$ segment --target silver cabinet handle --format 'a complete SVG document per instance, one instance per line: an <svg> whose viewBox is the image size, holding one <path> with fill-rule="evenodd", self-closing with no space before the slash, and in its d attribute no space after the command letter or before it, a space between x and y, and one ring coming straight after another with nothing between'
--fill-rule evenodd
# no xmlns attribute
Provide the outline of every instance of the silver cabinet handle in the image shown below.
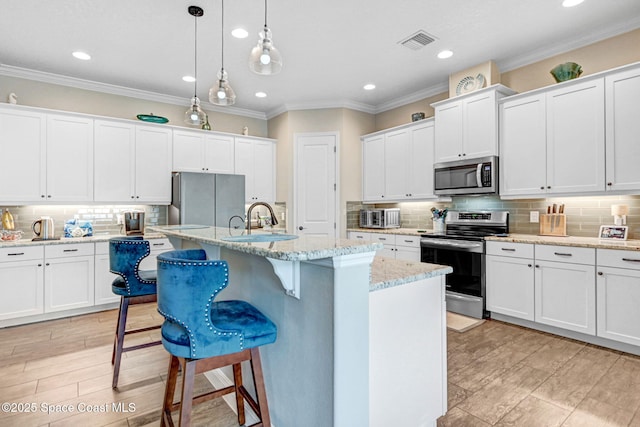
<svg viewBox="0 0 640 427"><path fill-rule="evenodd" d="M515 252L517 250L513 248L501 248L502 252L503 251Z"/></svg>
<svg viewBox="0 0 640 427"><path fill-rule="evenodd" d="M77 249L64 249L63 252L76 252L79 250Z"/></svg>
<svg viewBox="0 0 640 427"><path fill-rule="evenodd" d="M24 252L19 252L21 253L9 253L8 256L20 256L24 255Z"/></svg>
<svg viewBox="0 0 640 427"><path fill-rule="evenodd" d="M640 262L640 259L623 258L622 259L623 261L634 262Z"/></svg>
<svg viewBox="0 0 640 427"><path fill-rule="evenodd" d="M554 255L561 256L567 256L569 257L573 255L574 254L568 253L566 253L554 252Z"/></svg>

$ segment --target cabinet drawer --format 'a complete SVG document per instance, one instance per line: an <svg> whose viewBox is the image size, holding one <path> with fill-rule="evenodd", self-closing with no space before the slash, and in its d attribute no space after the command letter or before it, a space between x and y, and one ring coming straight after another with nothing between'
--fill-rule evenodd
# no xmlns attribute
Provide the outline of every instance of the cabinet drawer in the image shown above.
<svg viewBox="0 0 640 427"><path fill-rule="evenodd" d="M503 242L487 241L486 250L487 255L493 255L523 258L533 258L534 254L534 244L521 243Z"/></svg>
<svg viewBox="0 0 640 427"><path fill-rule="evenodd" d="M22 261L27 260L31 260L42 259L44 254L43 246L21 246L23 247L0 248L0 262Z"/></svg>
<svg viewBox="0 0 640 427"><path fill-rule="evenodd" d="M45 246L45 258L55 258L75 256L81 256L94 255L95 247L94 249L94 244L88 243L81 243L79 244L67 244L51 245Z"/></svg>
<svg viewBox="0 0 640 427"><path fill-rule="evenodd" d="M109 253L109 242L98 242L96 243L95 244L95 254L98 255L108 255Z"/></svg>
<svg viewBox="0 0 640 427"><path fill-rule="evenodd" d="M382 243L386 245L395 245L396 243L396 236L391 234L390 234L371 233L371 241L378 242Z"/></svg>
<svg viewBox="0 0 640 427"><path fill-rule="evenodd" d="M359 240L370 241L371 239L371 233L363 232L349 232L348 238L351 239L355 240Z"/></svg>
<svg viewBox="0 0 640 427"><path fill-rule="evenodd" d="M395 238L395 242L397 246L409 247L414 248L419 248L420 246L420 236L412 236L400 235L396 235Z"/></svg>
<svg viewBox="0 0 640 427"><path fill-rule="evenodd" d="M640 251L631 251L607 249L597 249L597 262L598 266L607 266L617 268L622 268L640 270Z"/></svg>
<svg viewBox="0 0 640 427"><path fill-rule="evenodd" d="M595 248L586 248L565 246L543 245L535 245L535 259L537 260L558 261L579 264L584 264L591 265L595 264Z"/></svg>
<svg viewBox="0 0 640 427"><path fill-rule="evenodd" d="M151 252L155 251L166 251L171 250L174 248L173 247L167 238L161 238L159 239L149 239L150 247Z"/></svg>

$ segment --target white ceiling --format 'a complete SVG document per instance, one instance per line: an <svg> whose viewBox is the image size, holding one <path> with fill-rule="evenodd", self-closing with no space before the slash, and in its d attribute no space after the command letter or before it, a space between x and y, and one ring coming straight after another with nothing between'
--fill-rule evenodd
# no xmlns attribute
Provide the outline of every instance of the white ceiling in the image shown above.
<svg viewBox="0 0 640 427"><path fill-rule="evenodd" d="M261 0L226 0L225 5L225 34L237 27L244 27L250 34L246 40L225 36L225 68L238 99L229 112L245 112L266 118L285 109L348 106L365 111L376 112L447 90L448 75L489 60L494 60L502 72L542 58L640 27L640 0L587 0L575 8L563 8L560 0L378 0L269 0L268 23L273 33L274 45L281 51L284 62L283 72L274 76L254 75L247 66L248 56L263 25L265 3ZM0 24L0 74L27 75L32 70L144 91L171 96L187 105L193 93L193 84L182 81L182 75L193 75L194 19L186 10L190 4L204 8L204 16L198 19L198 95L205 102L220 65L221 24L220 13L221 0L55 0L2 0ZM415 52L397 43L419 30L423 30L436 37L436 41ZM92 61L80 61L70 56L74 50L82 50L92 55ZM454 56L446 60L437 59L435 54L444 49L454 50ZM376 83L375 91L366 91L361 88L368 82ZM253 95L262 90L269 95L261 100Z"/></svg>

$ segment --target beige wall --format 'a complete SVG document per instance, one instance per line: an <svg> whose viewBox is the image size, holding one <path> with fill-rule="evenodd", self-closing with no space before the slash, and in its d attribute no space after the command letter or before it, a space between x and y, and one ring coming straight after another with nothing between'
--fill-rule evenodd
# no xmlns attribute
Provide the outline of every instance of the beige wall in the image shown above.
<svg viewBox="0 0 640 427"><path fill-rule="evenodd" d="M448 98L448 92L444 92L416 102L415 102L390 110L380 113L375 116L375 123L376 131L382 130L401 125L411 122L411 114L418 112L424 112L426 118L434 116L434 109L429 105L431 104Z"/></svg>
<svg viewBox="0 0 640 427"><path fill-rule="evenodd" d="M189 127L182 122L191 95L185 93L185 106L143 100L124 96L110 94L29 80L11 77L0 76L0 102L6 102L9 93L15 93L18 98L18 104L22 105L120 118L136 120L138 114L153 114L169 118L169 125ZM212 130L240 134L244 126L249 127L249 135L267 137L267 120L258 119L223 113L207 111Z"/></svg>

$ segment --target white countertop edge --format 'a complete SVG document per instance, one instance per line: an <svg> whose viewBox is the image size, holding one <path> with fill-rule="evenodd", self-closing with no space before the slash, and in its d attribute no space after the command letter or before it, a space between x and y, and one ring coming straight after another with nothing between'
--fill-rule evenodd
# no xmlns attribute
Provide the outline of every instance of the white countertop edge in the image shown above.
<svg viewBox="0 0 640 427"><path fill-rule="evenodd" d="M108 242L111 238L126 237L125 235L113 234L101 234L88 237L70 238L62 237L56 240L43 240L35 241L28 239L22 239L15 241L0 241L0 248L7 248L29 246L56 245L65 244L97 243L98 242ZM146 239L155 239L166 238L165 235L158 233L149 233L142 236Z"/></svg>
<svg viewBox="0 0 640 427"><path fill-rule="evenodd" d="M445 275L453 272L453 267L412 261L398 260L377 255L372 264L370 292L386 289L429 278Z"/></svg>
<svg viewBox="0 0 640 427"><path fill-rule="evenodd" d="M635 251L640 251L640 240L632 240L620 241L601 239L594 237L564 236L548 236L520 234L510 234L509 236L503 237L489 236L484 239L488 241L535 244L565 246L580 247L602 249L611 249Z"/></svg>

